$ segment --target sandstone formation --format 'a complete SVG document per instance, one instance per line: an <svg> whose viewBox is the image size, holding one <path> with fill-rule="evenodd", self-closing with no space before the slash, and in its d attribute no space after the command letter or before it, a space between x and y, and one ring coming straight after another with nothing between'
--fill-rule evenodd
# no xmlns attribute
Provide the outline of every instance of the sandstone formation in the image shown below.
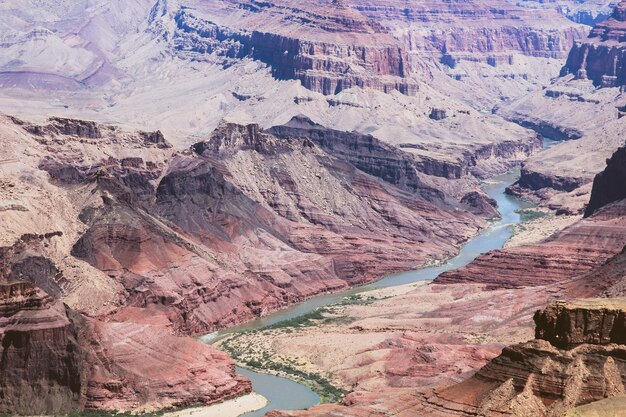
<svg viewBox="0 0 626 417"><path fill-rule="evenodd" d="M550 139L563 140L576 139L572 141L558 144L541 155L531 159L525 164L520 181L510 189L512 193L528 197L541 204L564 213L583 213L594 176L599 173L605 159L623 145L621 111L624 105L620 87L623 83L620 76L624 4L617 4L611 18L596 24L586 40L575 43L559 78L553 81L545 90L536 92L499 107L497 113L508 119L533 129Z"/></svg>
<svg viewBox="0 0 626 417"><path fill-rule="evenodd" d="M607 398L615 398L615 401L602 401L594 408L608 413L617 411L625 390L626 368L624 361L623 320L625 312L625 299L595 299L576 300L569 302L558 301L535 313L536 339L505 348L477 372L461 382L450 384L443 376L438 386L429 388L425 379L411 380L430 366L448 370L443 365L445 353L454 346L442 347L434 343L432 336L408 329L408 321L399 327L403 329L401 338L386 341L384 346L393 353L384 358L385 368L371 364L367 368L368 360L380 361L373 350L359 351L355 363L361 365L361 380L340 405L317 406L307 411L293 412L273 412L272 416L292 415L305 416L364 416L376 413L383 416L404 415L427 415L437 417L460 416L562 416L577 407ZM385 376L394 371L400 372L380 387L374 384L371 368L382 369ZM459 326L459 332L475 331L475 326L481 326L475 321L461 322L452 321L448 326ZM513 303L509 308L510 319L526 314L528 306L512 313L521 306ZM296 350L306 342L306 334L291 334L292 342ZM454 351L457 357L467 364L467 350L481 346L486 355L487 345L465 346L466 352ZM360 317L355 323L366 327L385 324L379 321ZM393 304L403 303L405 298L415 297L418 290L413 290L404 296L396 296ZM532 303L538 301L529 289L523 296L518 289L517 294ZM342 377L355 377L353 369L333 372ZM487 332L493 337L501 333L494 330L507 324L493 322L494 327ZM523 328L525 322L514 320L507 323ZM279 347L287 342L279 338L271 344ZM363 343L351 333L354 343ZM492 296L498 299L502 294L497 291ZM545 294L550 287L535 292ZM463 301L463 305L471 305L473 301ZM319 338L323 347L327 343L323 338ZM416 345L407 345L409 338ZM475 315L475 311L470 309L469 316ZM368 337L379 337L377 332ZM402 353L404 361L398 361Z"/></svg>
<svg viewBox="0 0 626 417"><path fill-rule="evenodd" d="M0 131L3 143L2 197L2 280L25 282L46 290L50 307L42 306L42 317L52 314L67 334L57 339L65 348L55 349L47 363L73 363L80 386L67 388L67 378L44 380L54 401L45 404L27 400L37 393L12 390L6 407L28 412L61 412L71 409L146 409L214 402L250 390L249 383L236 376L229 357L189 339L173 336L203 332L244 321L316 294L366 282L390 272L412 268L434 258L446 258L485 224L481 217L493 216L493 204L479 191L456 195L473 181L429 175L415 158L370 136L330 130L314 124L306 128L290 125L267 132L256 125L223 124L210 137L181 152L173 148L160 133L131 132L116 127L72 119L55 118L42 125L3 116ZM451 184L438 191L430 184ZM7 376L19 371L7 365ZM470 207L477 215L463 211Z"/></svg>
<svg viewBox="0 0 626 417"><path fill-rule="evenodd" d="M626 39L626 3L622 2L616 6L610 18L595 25L587 40L575 43L568 57L567 62L560 75L573 74L580 79L590 79L597 85L604 87L613 87L623 85L626 81L626 74L624 70L624 43Z"/></svg>
<svg viewBox="0 0 626 417"><path fill-rule="evenodd" d="M612 298L610 299L583 299L570 302L558 302L535 314L536 331L535 335L536 339L546 340L555 346L566 349L570 349L582 344L594 344L601 345L613 343L622 344L626 341L626 332L624 328L624 298Z"/></svg>
<svg viewBox="0 0 626 417"><path fill-rule="evenodd" d="M453 66L460 60L482 61L491 65L510 64L515 53L539 57L565 58L573 40L579 37L582 26L562 24L557 30L543 31L542 25L537 25L532 19L560 20L552 10L535 10L531 12L517 6L488 1L450 2L432 2L408 5L398 1L390 1L380 5L372 5L364 1L354 0L355 8L368 17L401 28L411 51L438 51L444 54L444 62ZM517 41L524 38L524 42Z"/></svg>
<svg viewBox="0 0 626 417"><path fill-rule="evenodd" d="M87 382L81 373L84 359L81 354L76 337L75 330L68 317L64 306L29 282L13 282L0 284L0 334L2 359L0 363L1 372L0 391L2 395L0 410L11 413L56 413L80 407L81 391L85 390Z"/></svg>
<svg viewBox="0 0 626 417"><path fill-rule="evenodd" d="M226 354L188 338L173 337L167 319L154 316L143 322L133 322L133 318L127 318L123 323L112 320L105 322L89 318L70 309L60 299L60 292L53 298L34 284L50 287L54 279L59 279L59 271L51 260L42 256L33 257L42 241L53 242L55 235L42 236L23 236L15 246L0 248L3 270L0 275L0 350L2 374L0 382L0 411L7 413L39 414L65 413L71 410L94 409L120 410L147 409L212 403L250 391L250 382L235 374L234 364ZM56 271L56 276L44 276L51 269ZM46 265L45 269L37 269L38 265Z"/></svg>
<svg viewBox="0 0 626 417"><path fill-rule="evenodd" d="M625 393L624 383L626 368L623 357L624 348L623 329L619 327L625 311L624 299L605 300L592 299L574 301L568 304L558 303L536 313L536 340L507 348L496 358L465 382L447 388L437 389L425 395L425 409L433 409L433 415L448 415L453 412L460 415L513 416L538 415L561 416L570 408Z"/></svg>
<svg viewBox="0 0 626 417"><path fill-rule="evenodd" d="M467 266L441 274L435 281L442 284L466 282L485 283L494 288L511 288L557 282L581 275L601 265L607 260L621 251L626 243L626 230L623 219L626 214L626 202L622 201L597 212L595 216L577 222L540 243L497 250L481 255Z"/></svg>

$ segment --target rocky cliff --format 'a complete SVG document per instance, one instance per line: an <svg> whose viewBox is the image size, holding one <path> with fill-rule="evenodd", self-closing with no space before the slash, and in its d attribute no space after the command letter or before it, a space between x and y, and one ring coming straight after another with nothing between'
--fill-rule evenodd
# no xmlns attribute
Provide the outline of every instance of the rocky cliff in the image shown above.
<svg viewBox="0 0 626 417"><path fill-rule="evenodd" d="M2 395L0 411L10 413L58 413L83 406L87 380L84 375L85 359L77 340L76 330L69 319L64 305L30 283L26 282L0 283L0 371L0 391Z"/></svg>
<svg viewBox="0 0 626 417"><path fill-rule="evenodd" d="M461 61L470 61L487 63L493 66L512 64L515 60L514 55L519 54L528 56L560 59L565 58L573 41L584 36L584 27L562 22L553 10L528 10L515 5L489 1L424 2L410 5L400 1L389 1L379 5L373 5L365 1L353 0L354 7L366 16L394 27L401 28L402 38L410 51L429 52L439 52L443 63L453 67ZM557 28L537 25L538 20L554 21Z"/></svg>
<svg viewBox="0 0 626 417"><path fill-rule="evenodd" d="M579 79L589 79L601 87L614 87L624 85L626 81L625 50L624 46L626 41L626 3L622 2L616 6L610 18L595 25L586 40L575 43L569 54L566 64L561 71L561 75L573 74Z"/></svg>
<svg viewBox="0 0 626 417"><path fill-rule="evenodd" d="M175 12L174 19L176 26L173 36L175 49L181 54L194 56L201 59L203 55L213 55L226 60L250 58L263 62L271 68L273 77L282 80L298 80L307 88L327 95L334 94L351 87L365 87L387 92L395 90L408 95L414 95L417 90L417 83L410 79L407 54L402 45L391 37L381 25L338 3L329 4L325 6L332 9L331 18L314 2L304 2L296 6L290 3L280 2L230 1L222 9L213 9L209 2L196 9L185 7ZM296 37L291 29L297 21L311 27L306 33L298 31ZM277 21L278 27L267 23ZM236 13L237 20L231 16Z"/></svg>
<svg viewBox="0 0 626 417"><path fill-rule="evenodd" d="M626 147L622 147L615 152L607 161L607 165L606 169L595 177L591 194L591 198L585 212L585 216L590 216L602 207L610 203L621 200L626 199Z"/></svg>
<svg viewBox="0 0 626 417"><path fill-rule="evenodd" d="M626 344L626 335L624 309L624 299L617 298L609 299L586 299L565 303L566 302L556 303L535 314L534 320L536 324L536 330L535 337L549 342L553 345L561 348L568 349L584 344L590 344L603 345L612 343L621 344Z"/></svg>
<svg viewBox="0 0 626 417"><path fill-rule="evenodd" d="M249 320L312 295L368 281L393 271L410 269L431 259L445 258L484 224L481 218L458 209L463 208L485 217L494 215L493 205L481 194L458 195L447 190L458 188L451 179L435 177L443 186L439 192L431 185L434 180L421 172L411 156L370 136L330 130L319 127L283 135L262 130L258 125L222 124L210 137L183 151L174 151L158 133L129 132L100 124L80 132L81 123L67 121L38 126L12 120L6 136L42 149L29 163L39 175L49 175L51 183L44 185L65 195L58 203L81 202L68 208L70 225L58 226L72 231L63 236L63 248L48 247L59 258L55 268L47 268L49 278L45 287L96 315L128 311L138 314L145 309L165 316L175 331L184 334L203 332ZM101 294L97 298L81 292L87 288L77 284L85 279L70 275L69 271L88 270ZM70 253L78 264L70 269L61 264L69 258L62 253ZM27 227L18 211L6 211L22 227ZM383 163L377 172L368 162ZM75 126L60 129L57 124Z"/></svg>
<svg viewBox="0 0 626 417"><path fill-rule="evenodd" d="M451 387L433 390L424 394L421 410L431 410L432 416L457 415L516 416L544 415L549 416L562 416L570 408L623 394L626 377L626 363L624 359L623 319L626 305L624 299L589 299L551 305L543 311L538 311L535 315L537 340L505 348L501 354L467 380Z"/></svg>
<svg viewBox="0 0 626 417"><path fill-rule="evenodd" d="M153 315L148 319L140 321L125 316L124 323L113 317L104 320L89 318L69 308L60 300L61 292L52 297L36 286L34 282L50 285L50 281L59 280L57 266L44 255L43 243L47 246L54 243L55 236L24 236L14 246L0 248L3 269L0 275L0 375L0 411L7 413L40 414L61 414L74 410L95 409L118 410L151 409L212 403L250 391L250 381L236 375L233 362L227 355L190 338L181 338L171 335L170 323ZM37 252L38 265L45 263L48 268L25 267L25 262L32 259ZM47 269L55 269L58 275L48 276Z"/></svg>
<svg viewBox="0 0 626 417"><path fill-rule="evenodd" d="M548 283L563 281L590 271L621 251L626 243L626 228L623 220L626 215L626 201L610 206L599 211L593 216L575 223L540 243L492 251L479 256L467 266L441 274L434 282L441 283L459 283L463 282L484 283L495 288L503 287L508 288L532 285L544 285Z"/></svg>

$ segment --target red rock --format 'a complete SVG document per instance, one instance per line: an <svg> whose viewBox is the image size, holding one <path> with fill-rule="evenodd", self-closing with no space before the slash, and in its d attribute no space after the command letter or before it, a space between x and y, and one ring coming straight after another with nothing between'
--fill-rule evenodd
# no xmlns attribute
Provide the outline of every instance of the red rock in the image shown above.
<svg viewBox="0 0 626 417"><path fill-rule="evenodd" d="M126 410L141 408L156 409L173 406L188 406L198 404L208 404L251 391L250 381L236 375L233 362L226 354L193 339L176 337L169 334L169 320L148 323L118 322L103 322L85 317L71 310L28 282L0 284L0 391L2 395L0 411L10 413L40 414L63 413L73 410L91 409Z"/></svg>
<svg viewBox="0 0 626 417"><path fill-rule="evenodd" d="M250 1L234 1L216 5L204 2L196 10L187 7L179 9L175 18L177 27L176 48L180 53L200 55L214 53L231 59L249 57L263 61L271 67L273 76L279 79L299 79L306 88L326 94L335 94L350 87L370 87L386 92L397 90L404 94L413 95L417 90L417 83L409 78L408 61L405 49L377 23L364 17L352 9L338 4L326 5L333 11L322 10L316 2L302 2L297 5L278 1L260 4ZM305 32L299 27L294 27L294 21L304 21L311 28Z"/></svg>
<svg viewBox="0 0 626 417"><path fill-rule="evenodd" d="M564 281L586 273L601 265L610 258L621 251L626 243L626 225L623 220L626 215L626 200L598 211L596 215L578 222L540 243L493 251L480 256L467 266L441 274L435 281L440 284L465 282L484 283L493 288L512 288L533 285L543 285L554 282Z"/></svg>

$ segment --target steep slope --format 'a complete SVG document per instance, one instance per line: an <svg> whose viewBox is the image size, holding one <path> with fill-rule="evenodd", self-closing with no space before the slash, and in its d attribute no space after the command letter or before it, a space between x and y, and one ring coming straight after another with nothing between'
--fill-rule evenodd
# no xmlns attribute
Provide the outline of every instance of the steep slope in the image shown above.
<svg viewBox="0 0 626 417"><path fill-rule="evenodd" d="M626 198L626 187L623 186L626 182L626 147L621 147L606 161L607 165L606 169L595 177L590 201L586 209L585 214L587 216L593 215L597 210L606 205Z"/></svg>
<svg viewBox="0 0 626 417"><path fill-rule="evenodd" d="M128 292L128 303L170 312L176 327L188 332L206 331L243 321L318 293L368 281L391 271L407 269L428 259L447 256L481 225L473 217L454 210L444 195L420 184L409 193L368 175L318 148L306 138L276 138L255 125L223 124L208 141L195 144L192 151L174 157L163 172L141 172L123 163L110 164L96 179L96 191L102 195L104 206L83 211L82 218L89 228L72 249L73 255L117 278ZM51 163L44 168L53 174L66 170ZM158 184L150 185L150 178L159 178Z"/></svg>
<svg viewBox="0 0 626 417"><path fill-rule="evenodd" d="M623 53L626 40L626 3L622 2L616 6L610 18L595 25L586 41L575 43L568 57L567 62L562 71L561 75L575 74L578 79L591 79L595 84L604 87L613 87L623 85L626 81L626 75L624 68Z"/></svg>
<svg viewBox="0 0 626 417"><path fill-rule="evenodd" d="M536 340L504 349L503 353L477 372L475 376L457 385L442 389L437 389L425 395L425 408L434 416L455 414L460 415L515 416L534 415L561 416L570 408L624 393L624 378L626 374L626 365L623 360L624 341L620 335L623 331L624 299L585 299L552 305L535 315L536 329Z"/></svg>
<svg viewBox="0 0 626 417"><path fill-rule="evenodd" d="M250 391L250 382L235 374L234 365L227 355L191 339L177 338L170 335L164 323L100 322L74 312L29 282L0 283L0 299L2 323L0 329L2 377L0 383L2 395L0 410L7 413L48 414L95 408L122 410L141 408L157 408L215 402Z"/></svg>
<svg viewBox="0 0 626 417"><path fill-rule="evenodd" d="M611 257L620 252L626 243L626 226L623 221L626 214L626 202L622 201L598 211L595 215L575 223L538 244L526 245L489 252L480 256L466 267L444 273L436 278L435 282L443 284L464 282L485 283L495 288L511 288L532 285L543 285L548 283L562 281L585 273L601 265Z"/></svg>
<svg viewBox="0 0 626 417"><path fill-rule="evenodd" d="M524 195L549 207L571 213L583 212L583 204L587 198L593 176L598 173L602 163L624 142L621 137L624 100L620 76L624 5L620 3L615 8L611 18L596 24L586 39L575 43L561 72L561 76L545 89L501 106L497 113L508 119L535 130L548 138L559 140L576 139L576 143L560 143L542 155L530 159L524 167L521 180L511 190L516 194Z"/></svg>

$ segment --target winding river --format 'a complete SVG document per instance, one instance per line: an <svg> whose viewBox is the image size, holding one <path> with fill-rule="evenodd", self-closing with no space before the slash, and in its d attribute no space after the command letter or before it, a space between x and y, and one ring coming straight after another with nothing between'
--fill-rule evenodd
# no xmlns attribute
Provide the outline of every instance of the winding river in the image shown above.
<svg viewBox="0 0 626 417"><path fill-rule="evenodd" d="M305 314L323 306L340 302L344 297L374 289L396 286L424 280L432 280L443 272L465 266L479 255L488 251L501 248L512 235L511 226L520 222L520 217L516 210L530 206L520 199L505 194L505 188L519 178L519 169L509 173L493 178L482 187L486 193L497 201L501 217L464 245L457 256L440 265L386 276L378 281L338 293L321 295L237 327L227 329L204 336L200 339L207 343L213 343L229 334L240 331L257 329ZM294 410L307 408L319 403L319 396L309 388L290 379L264 374L237 367L238 371L252 381L254 391L268 398L268 405L260 410L243 414L243 417L260 417L272 409Z"/></svg>

